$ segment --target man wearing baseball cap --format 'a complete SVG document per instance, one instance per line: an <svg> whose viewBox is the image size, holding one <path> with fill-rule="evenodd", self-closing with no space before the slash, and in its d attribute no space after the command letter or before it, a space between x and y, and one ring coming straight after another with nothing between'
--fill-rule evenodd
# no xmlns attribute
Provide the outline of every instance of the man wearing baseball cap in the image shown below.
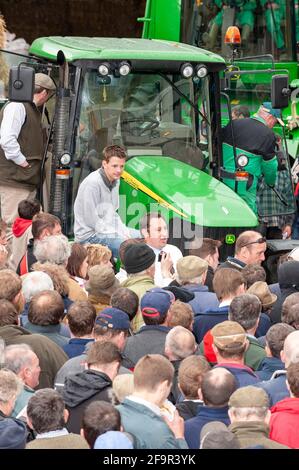
<svg viewBox="0 0 299 470"><path fill-rule="evenodd" d="M136 334L128 338L124 352L125 355L132 363L136 364L140 358L147 354L164 354L165 345L165 341L167 334L170 330L167 323L167 316L170 307L175 300L174 294L172 292L159 288L153 288L146 292L143 296L140 303L140 307L143 318L144 324Z"/></svg>
<svg viewBox="0 0 299 470"><path fill-rule="evenodd" d="M33 199L40 184L40 171L42 160L44 147L41 120L41 114L39 108L43 106L50 97L55 93L56 87L53 81L48 75L38 72L35 76L35 85L33 99L33 103L8 102L0 112L0 192L1 218L5 220L8 226L8 239L12 238L11 226L18 214L17 210L19 202L25 199Z"/></svg>

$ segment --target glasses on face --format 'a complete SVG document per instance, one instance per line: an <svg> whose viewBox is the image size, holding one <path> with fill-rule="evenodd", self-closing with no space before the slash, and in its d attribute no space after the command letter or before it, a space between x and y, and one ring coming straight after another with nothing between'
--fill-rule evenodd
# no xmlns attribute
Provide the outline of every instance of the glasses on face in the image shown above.
<svg viewBox="0 0 299 470"><path fill-rule="evenodd" d="M260 237L260 238L256 240L242 245L241 248L246 247L253 244L261 244L266 243L266 238L264 237Z"/></svg>

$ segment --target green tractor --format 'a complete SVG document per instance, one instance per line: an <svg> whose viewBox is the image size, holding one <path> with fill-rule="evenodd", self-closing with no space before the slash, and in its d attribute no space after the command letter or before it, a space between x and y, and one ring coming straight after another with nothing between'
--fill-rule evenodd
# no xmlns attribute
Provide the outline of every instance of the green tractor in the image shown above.
<svg viewBox="0 0 299 470"><path fill-rule="evenodd" d="M117 144L125 146L128 156L120 187L120 215L127 225L137 228L140 217L149 210L159 210L170 223L170 240L186 252L190 241L204 236L222 240L224 244L223 257L232 251L235 238L243 229L256 227L258 223L256 215L234 191L221 182L222 160L221 121L221 76L226 67L225 60L218 55L189 45L160 40L70 37L48 37L34 40L28 57L1 52L2 57L12 68L10 87L10 99L18 101L30 101L32 97L25 94L26 86L17 89L12 85L16 82L28 81L28 69L50 74L57 84L56 103L50 103L44 117L49 124L47 143L44 154L43 179L50 180L49 200L45 191L39 191L45 208L62 219L64 233L73 236L73 207L79 185L88 174L101 166L101 152L106 145Z"/></svg>

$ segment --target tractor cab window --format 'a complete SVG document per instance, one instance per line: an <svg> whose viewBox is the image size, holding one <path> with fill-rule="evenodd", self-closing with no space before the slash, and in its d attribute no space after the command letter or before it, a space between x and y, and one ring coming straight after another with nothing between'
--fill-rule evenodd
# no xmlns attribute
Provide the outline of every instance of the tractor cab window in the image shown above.
<svg viewBox="0 0 299 470"><path fill-rule="evenodd" d="M203 140L207 149L211 133L207 126L204 130L200 123L205 119L209 126L209 93L208 77L188 79L184 79L180 76L153 74L132 73L126 76L100 76L97 70L90 70L85 75L81 98L80 111L78 117L78 131L75 149L76 170L78 183L82 181L88 174L101 166L102 151L106 145L123 145L127 150L129 159L139 155L150 156L169 156L198 168L203 168L204 156L198 144ZM199 115L194 108L198 105L201 110Z"/></svg>
<svg viewBox="0 0 299 470"><path fill-rule="evenodd" d="M228 57L232 54L229 47L224 44L224 37L228 26L239 26L242 41L240 51L241 56L252 55L272 54L276 60L294 60L296 52L296 44L299 40L298 0L275 0L271 3L267 0L205 0L201 2L194 0L185 3L182 9L182 28L181 41L201 47Z"/></svg>

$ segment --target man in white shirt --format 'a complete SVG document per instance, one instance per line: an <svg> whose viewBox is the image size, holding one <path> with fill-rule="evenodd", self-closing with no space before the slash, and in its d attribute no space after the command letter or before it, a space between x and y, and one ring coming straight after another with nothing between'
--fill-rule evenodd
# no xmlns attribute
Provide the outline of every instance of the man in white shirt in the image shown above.
<svg viewBox="0 0 299 470"><path fill-rule="evenodd" d="M8 228L7 236L9 240L12 236L11 226L13 222L18 215L17 211L19 202L25 199L34 199L38 187L40 183L40 171L43 155L44 146L41 122L41 114L38 108L40 107L52 96L56 89L54 82L48 75L40 73L35 74L35 86L32 104L28 103L8 102L0 112L0 193L1 215L2 219L6 221Z"/></svg>
<svg viewBox="0 0 299 470"><path fill-rule="evenodd" d="M183 256L180 250L175 246L167 243L169 235L166 222L160 212L150 212L143 216L143 217L140 221L140 230L146 244L152 248L156 256L155 285L161 287L167 286L174 279L173 275L175 271L177 261Z"/></svg>

